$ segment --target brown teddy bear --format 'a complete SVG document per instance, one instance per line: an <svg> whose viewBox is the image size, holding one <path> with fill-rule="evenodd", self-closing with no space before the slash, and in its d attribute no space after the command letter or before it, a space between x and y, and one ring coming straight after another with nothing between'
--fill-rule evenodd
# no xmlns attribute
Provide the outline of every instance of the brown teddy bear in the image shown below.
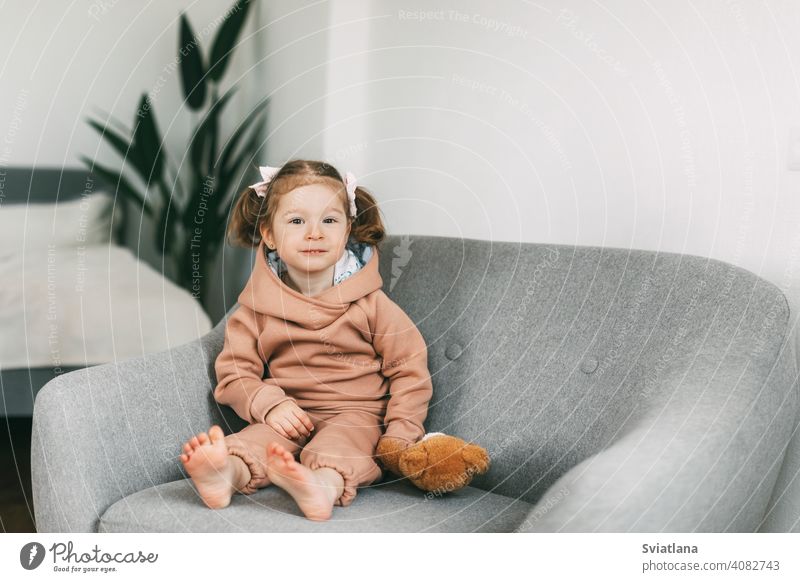
<svg viewBox="0 0 800 582"><path fill-rule="evenodd" d="M491 461L487 451L478 445L466 442L459 438L441 433L427 433L418 443L411 444L401 439L386 437L380 438L376 451L376 456L386 469L400 476L408 478L415 486L424 491L447 492L457 490L469 484L474 475L487 473Z"/></svg>

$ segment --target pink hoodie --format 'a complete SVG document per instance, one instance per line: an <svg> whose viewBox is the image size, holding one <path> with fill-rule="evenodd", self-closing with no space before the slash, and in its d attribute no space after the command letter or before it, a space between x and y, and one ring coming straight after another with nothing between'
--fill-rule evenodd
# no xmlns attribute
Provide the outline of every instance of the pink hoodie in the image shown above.
<svg viewBox="0 0 800 582"><path fill-rule="evenodd" d="M278 403L291 399L308 412L363 410L383 415L386 427L385 435L416 443L425 433L423 426L432 392L432 384L427 365L427 347L424 339L409 316L383 292L377 247L366 265L340 283L313 297L307 297L284 284L267 264L265 245L261 242L250 279L238 299L240 306L228 319L223 349L217 358L215 367L218 383L214 391L215 401L232 407L240 417L250 423L263 423L268 412ZM265 361L269 372L264 379Z"/></svg>

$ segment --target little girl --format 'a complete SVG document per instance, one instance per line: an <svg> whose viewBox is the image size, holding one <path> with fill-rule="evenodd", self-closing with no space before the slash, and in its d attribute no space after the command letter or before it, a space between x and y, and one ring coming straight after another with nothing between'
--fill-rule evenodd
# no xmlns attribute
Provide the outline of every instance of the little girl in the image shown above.
<svg viewBox="0 0 800 582"><path fill-rule="evenodd" d="M386 235L375 200L348 171L344 178L330 164L296 159L279 168L260 167L263 180L247 188L237 200L227 234L234 244L259 248L251 277L238 298L239 307L227 320L224 346L214 365L218 382L213 394L216 402L231 406L249 425L238 433L225 436L217 424L185 443L180 458L205 504L211 508L226 508L236 490L247 495L271 483L289 492L307 519L328 520L334 505L346 506L353 502L357 487L378 481L383 473L373 458L379 439L398 439L408 446L421 438L432 389L425 341L411 319L382 290L378 246Z"/></svg>

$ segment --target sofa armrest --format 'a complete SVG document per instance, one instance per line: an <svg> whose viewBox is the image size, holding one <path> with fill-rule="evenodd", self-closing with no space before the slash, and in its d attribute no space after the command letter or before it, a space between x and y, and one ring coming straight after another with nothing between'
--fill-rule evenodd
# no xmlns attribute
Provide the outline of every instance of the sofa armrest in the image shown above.
<svg viewBox="0 0 800 582"><path fill-rule="evenodd" d="M621 435L609 447L577 464L549 487L517 530L523 532L567 531L572 532L696 532L756 531L764 516L796 422L799 401L791 363L785 351L764 368L750 362L727 360L709 368L709 362L696 361L688 367L680 366L653 387L655 394L645 413L620 430Z"/></svg>
<svg viewBox="0 0 800 582"><path fill-rule="evenodd" d="M214 361L222 346L225 318L206 336L173 349L125 361L97 366L71 372L53 379L38 394L34 405L31 453L33 496L37 532L96 532L100 517L111 504L136 491L184 477L179 456L182 444L194 433L207 430L212 423L225 423L212 394L215 381Z"/></svg>

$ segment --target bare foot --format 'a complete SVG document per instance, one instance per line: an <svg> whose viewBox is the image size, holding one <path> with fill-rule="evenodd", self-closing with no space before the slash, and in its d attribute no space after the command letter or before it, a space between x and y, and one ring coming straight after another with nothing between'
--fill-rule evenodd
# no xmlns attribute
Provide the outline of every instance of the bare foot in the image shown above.
<svg viewBox="0 0 800 582"><path fill-rule="evenodd" d="M270 481L288 492L293 498L303 513L308 519L322 521L331 518L333 505L341 492L319 473L297 462L292 455L282 445L272 442L267 447L267 466L266 471Z"/></svg>
<svg viewBox="0 0 800 582"><path fill-rule="evenodd" d="M184 466L191 477L203 501L209 508L220 509L228 506L235 489L237 475L236 467L231 461L224 439L224 434L219 426L215 425L208 430L208 435L204 432L194 436L184 444L180 458Z"/></svg>

